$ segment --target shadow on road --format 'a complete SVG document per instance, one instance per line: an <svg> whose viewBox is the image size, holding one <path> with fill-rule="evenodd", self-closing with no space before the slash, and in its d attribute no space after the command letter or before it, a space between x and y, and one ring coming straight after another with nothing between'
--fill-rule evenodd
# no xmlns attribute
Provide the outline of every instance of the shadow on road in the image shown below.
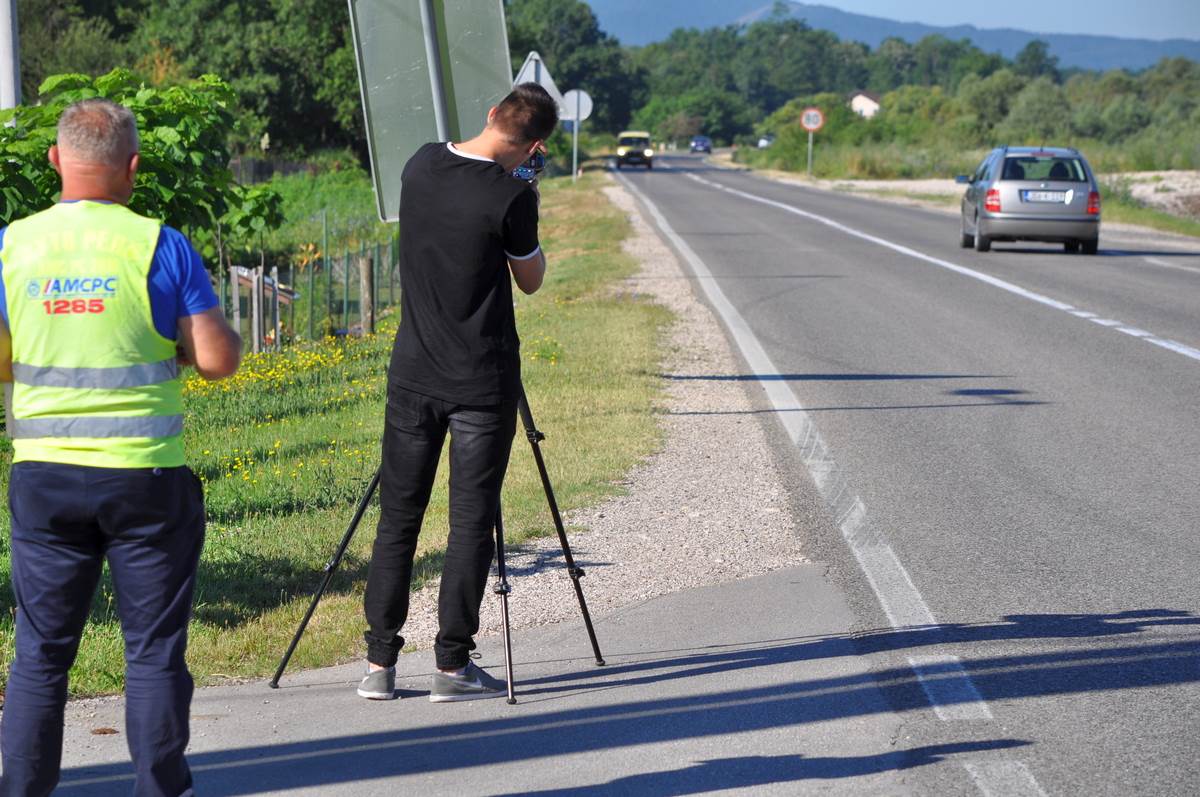
<svg viewBox="0 0 1200 797"><path fill-rule="evenodd" d="M1017 396L1028 395L1028 391L1017 389L985 388L965 388L945 392L944 395L962 399L990 399L985 401L964 401L917 404L876 404L804 407L791 410L764 409L744 411L678 411L665 414L682 416L703 415L742 415L773 414L784 411L805 412L882 411L971 408L1004 406L1010 407L1042 406L1054 403ZM673 381L803 382L888 382L892 381L1005 379L1010 377L999 375L931 374L779 374L765 375L743 374L709 374L705 375L661 374L661 378Z"/></svg>
<svg viewBox="0 0 1200 797"><path fill-rule="evenodd" d="M518 708L502 718L447 722L443 725L201 753L190 757L199 788L209 795L236 795L304 787L309 788L415 774L427 774L520 761L544 762L554 757L696 738L717 738L755 730L776 729L892 711L927 710L924 688L938 695L967 694L948 682L963 677L956 668L924 669L920 683L909 666L726 690L526 713ZM601 690L615 692L639 685L663 686L682 679L868 653L921 650L935 645L954 650L984 699L1003 700L1123 690L1200 681L1200 637L1136 639L1137 634L1166 627L1200 626L1200 618L1187 612L1157 609L1106 614L1011 615L997 622L886 629L857 634L774 640L645 654L639 660L610 654L611 666L598 668L569 659L579 670L521 682L519 693L525 706ZM997 739L974 743L965 742L847 758L791 756L725 759L698 763L673 772L632 776L570 793L631 792L678 794L809 778L843 778L926 765L950 754L1026 745L1024 740ZM126 763L68 769L60 788L64 794L105 794L128 789L131 767ZM1096 639L1120 636L1124 644L973 658L970 646L995 641Z"/></svg>
<svg viewBox="0 0 1200 797"><path fill-rule="evenodd" d="M1065 252L1060 245L1047 245L1043 247L1017 246L1005 246L1003 242L996 242L991 251L998 254L1060 255L1086 261L1089 256ZM1200 257L1200 251L1184 250L1132 250L1100 248L1096 254L1105 257Z"/></svg>
<svg viewBox="0 0 1200 797"><path fill-rule="evenodd" d="M661 797L707 793L722 789L743 788L816 779L833 779L864 776L914 768L940 762L951 755L1012 748L1024 746L1026 742L1004 739L979 742L962 742L930 746L866 756L834 757L806 757L801 755L751 756L700 761L679 769L634 775L584 787L571 787L529 792L514 792L499 797L516 797L521 794L545 797L586 797L590 795L654 795Z"/></svg>

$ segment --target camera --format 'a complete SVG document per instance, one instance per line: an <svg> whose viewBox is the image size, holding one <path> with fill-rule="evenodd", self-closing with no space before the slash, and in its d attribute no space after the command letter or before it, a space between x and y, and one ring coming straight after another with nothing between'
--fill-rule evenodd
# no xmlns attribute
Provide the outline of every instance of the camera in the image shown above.
<svg viewBox="0 0 1200 797"><path fill-rule="evenodd" d="M535 152L531 157L520 166L513 170L512 174L515 178L529 182L534 182L544 169L546 165L546 159L544 154L540 152Z"/></svg>

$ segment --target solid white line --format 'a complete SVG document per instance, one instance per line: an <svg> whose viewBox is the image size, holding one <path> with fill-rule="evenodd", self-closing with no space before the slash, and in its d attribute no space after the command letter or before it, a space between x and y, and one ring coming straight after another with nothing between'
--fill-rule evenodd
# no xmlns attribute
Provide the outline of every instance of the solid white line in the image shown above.
<svg viewBox="0 0 1200 797"><path fill-rule="evenodd" d="M851 236L874 243L897 252L926 262L985 283L1034 302L1076 315L1082 311L1072 305L1052 298L990 275L941 259L845 225L833 220L788 204L725 186L694 174L687 174L686 177L709 187L753 201L780 209L825 225ZM1148 342L1200 362L1200 349L1169 339L1149 334L1136 336ZM1120 327L1127 326L1123 321L1089 318L1093 322L1106 326Z"/></svg>
<svg viewBox="0 0 1200 797"><path fill-rule="evenodd" d="M654 203L627 179L618 176L623 185L643 203L661 232L677 250L691 269L707 298L724 322L732 338L770 401L809 473L893 627L936 626L936 619L893 550L870 524L867 508L851 487L811 418L769 357L744 318L723 293L706 264L673 229ZM990 715L984 704L978 711ZM939 693L926 691L932 699ZM963 671L962 678L969 682L969 676Z"/></svg>
<svg viewBox="0 0 1200 797"><path fill-rule="evenodd" d="M1164 268L1189 272L1194 273L1200 273L1200 268L1196 267L1168 262L1154 257L1143 257L1145 262Z"/></svg>
<svg viewBox="0 0 1200 797"><path fill-rule="evenodd" d="M959 657L948 655L910 656L908 660L939 718L945 721L988 720L993 719L990 710L963 667Z"/></svg>
<svg viewBox="0 0 1200 797"><path fill-rule="evenodd" d="M1011 760L998 760L994 761L965 763L964 767L985 797L1047 797L1045 793L1028 769L1021 761Z"/></svg>

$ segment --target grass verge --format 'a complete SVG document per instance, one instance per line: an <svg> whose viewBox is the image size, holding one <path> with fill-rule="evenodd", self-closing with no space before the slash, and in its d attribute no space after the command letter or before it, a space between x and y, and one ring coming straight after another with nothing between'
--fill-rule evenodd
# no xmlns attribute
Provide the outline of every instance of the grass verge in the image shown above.
<svg viewBox="0 0 1200 797"><path fill-rule="evenodd" d="M393 314L374 337L304 344L277 354L250 357L237 377L221 383L188 382L188 459L206 484L209 528L199 574L188 659L197 681L262 677L272 672L349 520L355 504L377 464L387 362L396 323ZM658 377L660 333L670 317L665 309L611 288L637 267L618 245L629 232L626 218L603 198L600 175L589 175L573 186L568 179L548 181L543 190L543 243L551 263L544 289L532 297L519 296L516 313L522 338L525 386L538 424L549 436L543 447L562 509L591 504L617 492L622 475L657 446L660 436L654 413L661 387ZM296 668L325 665L362 655L361 598L378 509L372 506L294 658ZM110 580L106 576L95 600L70 683L73 696L115 692L123 687L122 645ZM517 439L505 491L506 524L511 540L553 532L529 448ZM443 460L417 555L417 583L438 573L447 532L447 469ZM8 515L4 512L0 578L0 665L5 675L13 650L13 606L9 582ZM0 487L6 486L8 467L1 467ZM4 450L1 466L11 461L11 450Z"/></svg>

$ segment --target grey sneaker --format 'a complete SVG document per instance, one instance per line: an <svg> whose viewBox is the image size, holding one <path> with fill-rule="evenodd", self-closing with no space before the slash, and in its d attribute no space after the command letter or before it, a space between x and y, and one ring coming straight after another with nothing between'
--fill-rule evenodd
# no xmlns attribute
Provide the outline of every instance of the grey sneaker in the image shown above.
<svg viewBox="0 0 1200 797"><path fill-rule="evenodd" d="M357 694L364 698L375 700L390 700L396 697L395 687L396 675L394 666L382 670L368 671L357 688Z"/></svg>
<svg viewBox="0 0 1200 797"><path fill-rule="evenodd" d="M507 682L492 677L472 662L469 662L463 675L453 675L439 671L434 674L430 696L430 702L454 702L499 697L507 694Z"/></svg>

